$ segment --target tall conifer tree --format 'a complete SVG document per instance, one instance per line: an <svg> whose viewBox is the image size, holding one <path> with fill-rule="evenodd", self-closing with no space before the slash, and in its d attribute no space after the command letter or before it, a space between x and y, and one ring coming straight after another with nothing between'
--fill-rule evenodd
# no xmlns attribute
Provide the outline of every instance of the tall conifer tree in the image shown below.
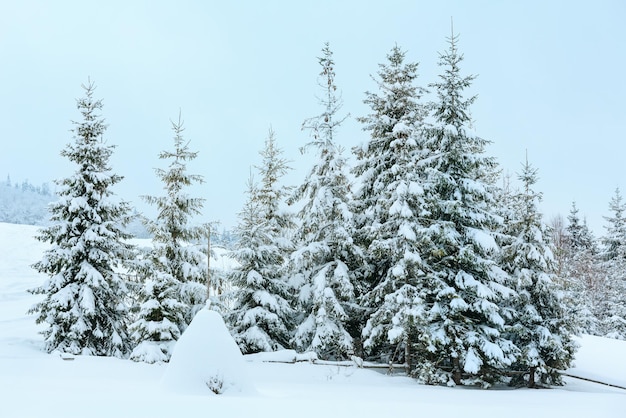
<svg viewBox="0 0 626 418"><path fill-rule="evenodd" d="M300 223L296 232L297 250L292 253L290 260L290 273L299 291L298 305L304 312L294 338L294 345L300 350L317 352L320 358L335 359L345 357L354 351L353 336L349 333L351 319L361 313L355 302L354 266L361 258L359 249L353 242L350 184L345 171L346 161L336 140L337 130L346 117L337 115L343 103L337 92L333 55L327 42L318 61L322 69L318 80L323 93L320 99L324 111L319 115L304 121L303 128L310 131L312 140L302 148L302 152L311 147L319 152L318 160L305 179L304 183L295 190L289 202L304 201L303 205L298 215Z"/></svg>
<svg viewBox="0 0 626 418"><path fill-rule="evenodd" d="M73 176L57 181L59 200L50 206L52 225L41 230L37 239L52 244L41 260L32 267L50 277L43 284L30 292L44 295L44 299L30 310L37 314L37 323L45 323L49 326L43 332L46 350L77 354L124 357L128 353L130 344L127 332L125 297L126 291L125 283L118 271L133 255L132 247L124 241L131 237L122 230L129 220L130 209L128 203L115 200L111 187L123 179L112 171L108 163L114 147L106 144L103 138L106 128L104 120L101 116L102 102L93 97L95 86L91 82L82 86L86 95L77 101L77 106L82 116L82 121L74 123L74 141L61 151L61 155L77 165L77 170Z"/></svg>
<svg viewBox="0 0 626 418"><path fill-rule="evenodd" d="M499 249L493 235L500 226L500 218L496 216L494 200L495 160L484 155L488 141L477 136L473 131L469 109L476 97L464 98L464 91L471 86L473 76L462 76L459 65L464 57L457 50L458 37L453 33L448 40L449 49L440 56L439 64L441 68L440 81L431 85L437 93L437 100L433 105L433 126L428 128L425 144L431 154L427 164L428 179L426 187L427 205L425 220L428 224L424 238L423 258L432 271L428 271L429 284L426 296L428 331L422 338L427 343L421 355L422 360L416 374L422 381L452 384L478 383L487 386L499 380L503 370L511 364L515 348L503 335L505 316L500 307L504 297L512 293L506 275L495 262Z"/></svg>
<svg viewBox="0 0 626 418"><path fill-rule="evenodd" d="M170 161L169 167L165 169L157 168L156 173L163 184L165 196L143 196L144 200L158 209L156 220L146 222L146 226L153 238L153 247L147 254L144 262L137 264L136 269L141 278L145 281L140 292L137 321L132 325L133 335L137 345L130 357L135 360L149 362L160 362L169 360L174 341L178 339L204 302L206 294L206 255L196 245L204 236L206 230L203 226L191 226L192 217L200 215L205 199L188 196L187 188L194 184L203 182L202 176L187 173L187 163L197 158L197 152L189 151L189 142L183 139L183 123L179 117L178 122L171 122L174 133L174 151L162 151L158 158Z"/></svg>
<svg viewBox="0 0 626 418"><path fill-rule="evenodd" d="M358 160L354 170L361 187L356 191L356 238L367 256L367 264L361 273L370 287L362 300L371 313L363 331L364 345L372 357L391 361L396 351L401 348L396 360L410 362L410 336L414 331L415 325L421 321L422 300L420 295L424 273L419 247L424 197L422 183L424 177L420 162L423 157L423 143L424 121L427 111L420 99L426 90L416 85L418 63L405 63L405 53L396 45L387 56L388 62L380 65L377 82L379 89L378 93L367 92L365 102L370 106L372 113L358 119L370 134L369 142L354 150Z"/></svg>

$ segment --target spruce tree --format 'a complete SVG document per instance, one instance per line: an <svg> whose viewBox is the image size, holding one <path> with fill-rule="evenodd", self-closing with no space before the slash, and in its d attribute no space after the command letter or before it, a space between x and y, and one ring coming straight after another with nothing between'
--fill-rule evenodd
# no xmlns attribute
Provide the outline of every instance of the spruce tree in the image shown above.
<svg viewBox="0 0 626 418"><path fill-rule="evenodd" d="M239 238L236 248L231 256L241 264L230 274L230 280L236 289L234 297L234 306L231 312L226 318L235 339L244 354L265 351L275 351L289 347L294 313L290 305L291 293L285 274L285 265L286 257L293 249L288 232L292 225L292 221L289 215L281 210L281 205L288 191L277 183L288 168L287 163L283 158L281 150L276 146L274 133L271 129L262 152L263 162L259 169L262 183L257 187L251 179L248 186L248 199L240 215L240 220L236 232Z"/></svg>
<svg viewBox="0 0 626 418"><path fill-rule="evenodd" d="M625 217L626 205L623 201L619 188L617 188L609 204L609 209L613 215L604 218L607 223L606 227L606 235L602 238L603 250L601 254L601 259L604 261L615 260L619 256L620 247L626 245L626 219Z"/></svg>
<svg viewBox="0 0 626 418"><path fill-rule="evenodd" d="M364 346L372 358L387 361L404 361L411 367L411 337L421 320L423 304L420 293L423 285L424 269L420 255L419 244L422 225L420 219L423 214L423 170L421 166L424 124L427 110L420 100L426 90L416 85L418 63L405 62L405 52L395 45L387 56L388 62L380 65L377 82L379 89L378 93L367 92L364 102L371 107L371 113L358 119L371 136L368 142L354 150L358 160L354 170L361 187L356 191L356 236L367 257L367 263L361 274L369 284L362 303L371 311L363 331Z"/></svg>
<svg viewBox="0 0 626 418"><path fill-rule="evenodd" d="M574 201L568 216L566 253L567 265L563 272L566 292L566 302L571 322L577 326L580 332L596 335L600 334L598 319L600 304L602 298L598 290L602 288L600 284L604 279L604 274L601 269L598 256L598 250L595 238L589 229L586 222L580 218L578 209Z"/></svg>
<svg viewBox="0 0 626 418"><path fill-rule="evenodd" d="M608 206L613 215L605 217L607 231L603 241L604 248L600 256L603 264L602 269L605 274L605 279L596 291L599 295L598 312L600 335L618 339L626 340L626 292L626 219L624 213L626 206L623 202L620 190L617 188Z"/></svg>
<svg viewBox="0 0 626 418"><path fill-rule="evenodd" d="M305 202L298 214L299 226L296 232L297 250L292 253L290 259L290 273L299 292L298 305L303 313L294 338L295 347L303 351L315 351L321 359L341 359L354 352L354 318L361 313L355 301L355 286L354 267L361 258L360 250L353 242L350 184L346 172L346 161L336 141L337 130L346 117L336 115L343 104L336 87L333 55L327 42L318 61L322 69L318 82L323 92L320 101L324 111L319 115L304 121L303 128L310 131L312 139L300 150L304 153L311 146L319 152L318 159L301 186L297 188L290 199L290 204L299 201Z"/></svg>
<svg viewBox="0 0 626 418"><path fill-rule="evenodd" d="M503 336L506 313L502 309L503 298L512 294L507 276L495 263L499 248L493 236L500 227L500 219L496 213L494 191L496 164L494 159L484 155L488 141L477 136L471 127L470 108L476 97L464 98L464 91L469 88L474 77L461 75L459 65L464 57L457 50L458 37L453 34L448 40L449 49L440 56L439 64L442 70L439 82L432 84L438 99L433 105L433 126L427 129L425 145L430 153L427 163L428 177L425 188L427 208L424 212L424 222L428 223L423 240L422 257L431 270L427 272L429 283L426 296L428 332L421 338L428 343L421 355L422 360L416 374L420 380L458 385L475 383L487 386L499 380L514 358L515 346Z"/></svg>
<svg viewBox="0 0 626 418"><path fill-rule="evenodd" d="M155 220L146 221L146 226L152 237L153 246L145 256L145 260L136 265L137 272L144 282L139 294L139 302L137 318L132 327L133 337L137 345L130 356L133 360L149 362L161 362L169 360L174 343L190 323L198 309L203 306L206 296L206 255L195 244L204 237L206 229L202 226L191 225L194 216L201 214L204 199L189 196L187 188L203 181L202 176L187 173L187 163L197 158L197 152L189 151L189 142L183 139L183 123L179 117L178 122L171 122L174 133L174 151L162 151L158 158L170 161L169 167L165 169L157 168L155 172L163 184L165 196L142 196L146 202L157 207L158 212Z"/></svg>
<svg viewBox="0 0 626 418"><path fill-rule="evenodd" d="M36 270L50 276L41 286L31 290L32 293L44 295L44 299L36 304L30 311L37 314L37 323L45 323L49 326L43 331L46 350L75 354L122 357L127 355L130 346L126 321L127 309L125 304L126 286L118 271L133 255L133 248L124 241L130 237L123 229L129 220L129 204L116 200L111 188L123 179L109 168L109 160L115 148L102 139L107 127L101 115L102 101L93 97L95 86L91 81L83 87L86 96L77 100L77 107L82 116L82 121L73 123L74 142L68 145L60 154L77 166L76 172L70 177L57 181L59 200L50 206L51 225L41 230L36 239L52 244L41 260L33 265Z"/></svg>
<svg viewBox="0 0 626 418"><path fill-rule="evenodd" d="M569 236L569 246L577 252L583 250L590 250L595 252L594 241L593 237L587 226L586 220L581 220L579 214L579 210L576 205L574 200L568 216L568 224L567 229Z"/></svg>
<svg viewBox="0 0 626 418"><path fill-rule="evenodd" d="M511 275L516 293L514 297L510 299L513 316L507 323L507 334L519 350L513 369L525 374L516 376L512 383L517 384L522 383L524 378L528 387L534 387L538 381L544 384L562 384L561 371L571 367L575 346L572 337L575 332L564 312L566 307L561 299L561 293L556 283L554 259L550 247L549 232L543 223L537 206L541 199L541 194L536 192L532 188L537 181L537 172L527 160L519 177L523 185L523 190L512 198L513 217L506 226L505 233L513 237L513 241L503 248L502 261L503 268Z"/></svg>
<svg viewBox="0 0 626 418"><path fill-rule="evenodd" d="M551 219L548 225L550 232L550 241L555 263L555 272L557 276L557 280L561 288L565 288L566 284L564 280L564 272L567 266L567 257L568 235L564 218L560 214L551 218Z"/></svg>

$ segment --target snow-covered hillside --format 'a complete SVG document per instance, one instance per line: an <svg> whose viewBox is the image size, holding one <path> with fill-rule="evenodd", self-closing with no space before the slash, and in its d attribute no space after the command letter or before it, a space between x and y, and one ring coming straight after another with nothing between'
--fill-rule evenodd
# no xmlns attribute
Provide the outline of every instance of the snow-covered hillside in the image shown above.
<svg viewBox="0 0 626 418"><path fill-rule="evenodd" d="M480 390L464 387L451 388L423 386L406 377L392 376L364 369L302 363L294 364L266 363L251 357L244 363L247 379L256 390L215 395L207 388L206 393L175 391L161 383L168 365L152 365L110 358L80 357L67 360L42 352L43 344L33 317L25 313L39 298L26 292L46 278L28 267L41 257L45 245L33 239L38 227L7 224L0 225L0 398L0 409L2 417L176 417L180 416L277 417L379 417L404 416L465 417L623 417L626 409L626 391L570 378L565 387L546 390L519 389L515 390L496 389ZM574 368L569 373L626 386L626 342L586 336L580 339L581 347Z"/></svg>

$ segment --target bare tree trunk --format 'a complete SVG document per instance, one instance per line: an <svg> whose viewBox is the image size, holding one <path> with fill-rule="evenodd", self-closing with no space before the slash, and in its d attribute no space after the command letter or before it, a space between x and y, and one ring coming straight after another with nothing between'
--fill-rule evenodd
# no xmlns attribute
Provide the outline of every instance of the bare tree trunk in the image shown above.
<svg viewBox="0 0 626 418"><path fill-rule="evenodd" d="M528 388L534 388L535 386L535 376L536 368L535 366L531 366L529 372Z"/></svg>
<svg viewBox="0 0 626 418"><path fill-rule="evenodd" d="M210 274L210 266L211 244L211 235L210 226L208 226L207 229L207 303L210 303L211 279Z"/></svg>
<svg viewBox="0 0 626 418"><path fill-rule="evenodd" d="M405 340L405 367L407 376L411 376L410 375L412 369L411 354L411 342L409 334L407 333Z"/></svg>
<svg viewBox="0 0 626 418"><path fill-rule="evenodd" d="M460 385L462 384L461 379L461 374L460 363L458 357L454 357L452 358L453 372L453 380L456 385Z"/></svg>

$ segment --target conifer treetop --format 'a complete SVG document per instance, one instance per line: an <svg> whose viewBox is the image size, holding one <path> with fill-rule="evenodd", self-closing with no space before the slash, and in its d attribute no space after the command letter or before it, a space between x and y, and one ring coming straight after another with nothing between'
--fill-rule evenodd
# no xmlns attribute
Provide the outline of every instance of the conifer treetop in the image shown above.
<svg viewBox="0 0 626 418"><path fill-rule="evenodd" d="M191 197L185 192L186 188L195 184L204 184L204 176L187 173L187 162L194 160L199 153L189 149L190 140L185 141L183 136L184 128L184 123L179 112L178 121L171 121L172 130L174 134L174 149L170 151L161 151L158 158L170 161L167 169L156 168L155 172L163 184L166 195L162 196L141 196L144 201L157 207L158 213L156 222L148 222L147 227L157 242L167 242L171 240L178 242L192 242L204 236L206 230L203 226L192 227L188 225L192 217L201 215L205 200L204 198Z"/></svg>
<svg viewBox="0 0 626 418"><path fill-rule="evenodd" d="M323 114L305 120L301 128L309 130L313 140L300 149L304 153L307 147L314 145L323 150L333 146L334 134L336 130L349 115L334 119L343 105L343 101L335 83L336 74L334 68L335 64L329 42L326 42L322 50L323 55L318 57L318 61L323 70L319 73L318 84L324 94L318 99L324 108Z"/></svg>
<svg viewBox="0 0 626 418"><path fill-rule="evenodd" d="M260 184L256 189L257 197L260 203L266 219L275 221L279 218L278 213L279 205L287 193L287 188L279 186L278 181L283 176L290 170L289 161L282 156L283 151L277 146L274 130L270 127L265 142L265 146L260 152L262 159L262 164L256 167L261 177Z"/></svg>

